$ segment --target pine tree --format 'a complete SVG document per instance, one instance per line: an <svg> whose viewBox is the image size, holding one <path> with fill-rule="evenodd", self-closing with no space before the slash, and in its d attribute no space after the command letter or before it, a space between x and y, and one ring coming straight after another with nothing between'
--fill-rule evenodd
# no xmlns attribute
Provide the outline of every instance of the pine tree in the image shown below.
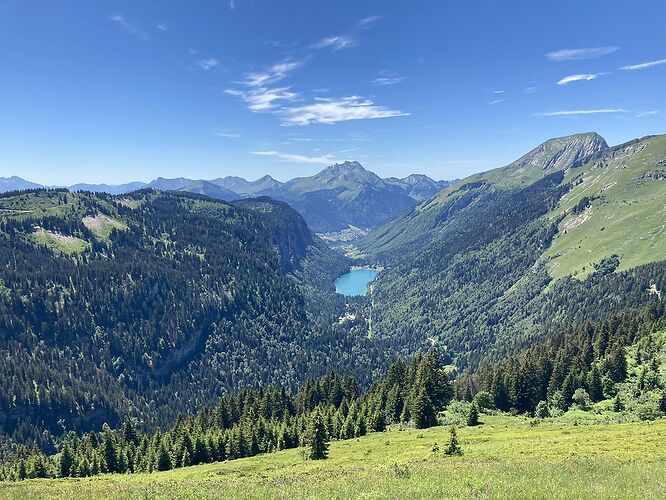
<svg viewBox="0 0 666 500"><path fill-rule="evenodd" d="M550 417L550 411L548 405L546 401L540 401L537 405L537 406L535 410L535 415L537 418L541 418L541 419Z"/></svg>
<svg viewBox="0 0 666 500"><path fill-rule="evenodd" d="M449 441L445 450L445 454L450 456L457 455L462 455L462 449L459 443L455 426L450 426L450 436Z"/></svg>
<svg viewBox="0 0 666 500"><path fill-rule="evenodd" d="M478 426L480 422L479 421L479 411L477 406L476 403L472 403L467 417L467 425L470 426Z"/></svg>
<svg viewBox="0 0 666 500"><path fill-rule="evenodd" d="M661 394L659 402L659 408L661 412L666 413L666 389L664 389Z"/></svg>
<svg viewBox="0 0 666 500"><path fill-rule="evenodd" d="M19 481L25 480L28 476L26 468L25 460L21 459L18 466L17 473L17 477Z"/></svg>
<svg viewBox="0 0 666 500"><path fill-rule="evenodd" d="M310 449L309 454L310 459L315 460L326 459L328 456L328 439L322 416L318 406L311 415L306 432L306 438Z"/></svg>
<svg viewBox="0 0 666 500"><path fill-rule="evenodd" d="M561 390L562 399L561 404L561 408L564 412L569 408L572 403L573 397L575 391L573 378L570 372L565 378Z"/></svg>
<svg viewBox="0 0 666 500"><path fill-rule="evenodd" d="M422 379L419 379L416 384L413 390L413 394L411 398L411 416L415 426L418 428L426 428L431 427L437 424L435 410L424 385Z"/></svg>
<svg viewBox="0 0 666 500"><path fill-rule="evenodd" d="M618 412L620 412L624 410L624 406L620 398L619 392L614 399L613 407L613 411Z"/></svg>
<svg viewBox="0 0 666 500"><path fill-rule="evenodd" d="M192 465L192 463L189 452L187 448L184 448L183 453L181 457L180 463L182 467L186 467Z"/></svg>
<svg viewBox="0 0 666 500"><path fill-rule="evenodd" d="M102 456L106 465L106 472L113 473L118 472L118 467L117 452L112 433L108 425L104 424L104 434L101 447Z"/></svg>
<svg viewBox="0 0 666 500"><path fill-rule="evenodd" d="M58 477L70 477L72 470L74 466L74 458L72 453L68 444L65 444L62 449L58 463Z"/></svg>
<svg viewBox="0 0 666 500"><path fill-rule="evenodd" d="M172 469L171 458L166 447L163 442L160 442L157 454L155 468L159 471L164 471Z"/></svg>
<svg viewBox="0 0 666 500"><path fill-rule="evenodd" d="M199 464L208 463L210 460L209 451L205 443L200 434L198 434L195 439L194 448L194 452L192 458L192 462L195 464Z"/></svg>
<svg viewBox="0 0 666 500"><path fill-rule="evenodd" d="M131 421L131 420L127 419L123 424L122 430L123 440L125 444L130 444L138 445L138 435L135 430Z"/></svg>
<svg viewBox="0 0 666 500"><path fill-rule="evenodd" d="M592 370L588 373L587 380L588 393L592 401L595 402L601 401L603 398L603 387L600 373L596 365L593 365Z"/></svg>
<svg viewBox="0 0 666 500"><path fill-rule="evenodd" d="M510 403L507 389L501 372L497 370L494 375L492 381L490 391L493 397L494 406L499 410L504 411L508 411L510 408Z"/></svg>

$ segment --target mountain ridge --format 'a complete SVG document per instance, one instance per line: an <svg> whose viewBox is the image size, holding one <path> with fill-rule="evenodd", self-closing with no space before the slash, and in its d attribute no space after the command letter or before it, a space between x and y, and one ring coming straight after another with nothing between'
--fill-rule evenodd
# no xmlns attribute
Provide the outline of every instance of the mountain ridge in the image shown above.
<svg viewBox="0 0 666 500"><path fill-rule="evenodd" d="M436 196L370 233L356 245L366 262L386 266L373 285L373 334L411 350L430 341L447 346L459 367L474 367L487 358L497 359L559 328L627 307L637 307L661 295L664 288L662 275L666 260L666 231L664 227L664 201L666 197L666 135L651 136L608 148L600 137L588 134L565 137L539 146L510 165L460 180Z"/></svg>
<svg viewBox="0 0 666 500"><path fill-rule="evenodd" d="M181 191L200 194L224 201L261 196L267 196L290 204L304 216L309 226L317 233L341 231L353 226L365 229L372 229L392 218L401 212L434 195L448 185L449 181L436 181L422 174L412 174L402 179L394 177L383 179L373 172L365 169L359 162L350 161L334 164L311 176L295 178L282 183L267 174L251 182L239 176L220 177L212 180L196 180L183 177L171 178L158 177L148 183L136 182L117 185L97 184L76 184L69 187L71 191L105 192L111 194L124 194L145 188L169 191ZM29 188L44 187L19 179ZM4 191L0 182L0 192Z"/></svg>

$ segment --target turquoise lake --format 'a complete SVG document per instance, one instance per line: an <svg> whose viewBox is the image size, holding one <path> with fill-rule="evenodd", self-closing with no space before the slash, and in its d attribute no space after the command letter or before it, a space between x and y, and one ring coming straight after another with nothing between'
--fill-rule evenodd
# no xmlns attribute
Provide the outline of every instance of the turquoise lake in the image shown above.
<svg viewBox="0 0 666 500"><path fill-rule="evenodd" d="M335 284L337 293L347 296L359 296L366 295L368 290L368 284L373 281L379 272L379 271L371 269L353 269L348 273L340 277Z"/></svg>

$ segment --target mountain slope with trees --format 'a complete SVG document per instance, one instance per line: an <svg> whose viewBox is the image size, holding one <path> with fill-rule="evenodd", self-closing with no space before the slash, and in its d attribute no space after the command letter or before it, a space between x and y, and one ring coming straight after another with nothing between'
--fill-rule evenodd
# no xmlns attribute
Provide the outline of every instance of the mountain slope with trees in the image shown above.
<svg viewBox="0 0 666 500"><path fill-rule="evenodd" d="M373 284L373 335L381 337L398 350L408 352L433 343L445 345L460 368L477 366L483 358L498 359L559 329L626 308L642 305L663 292L666 236L663 230L663 200L666 195L666 183L660 181L659 166L666 162L665 136L649 137L610 149L597 134L584 134L548 141L511 165L456 182L439 195L371 233L360 246L368 261L387 266Z"/></svg>
<svg viewBox="0 0 666 500"><path fill-rule="evenodd" d="M294 388L303 378L331 369L356 374L364 384L385 361L385 354L363 337L353 336L308 312L306 305L313 290L326 299L334 278L346 269L347 263L312 234L299 214L285 204L268 199L247 200L235 205L193 195L147 191L118 196L38 190L1 196L0 255L6 264L0 270L0 348L3 368L0 372L0 423L5 433L19 441L31 440L46 446L53 435L99 428L105 422L114 427L131 415L148 428L173 421L178 414L190 412L235 388L275 383ZM84 243L70 251L70 240ZM37 234L50 236L46 246Z"/></svg>

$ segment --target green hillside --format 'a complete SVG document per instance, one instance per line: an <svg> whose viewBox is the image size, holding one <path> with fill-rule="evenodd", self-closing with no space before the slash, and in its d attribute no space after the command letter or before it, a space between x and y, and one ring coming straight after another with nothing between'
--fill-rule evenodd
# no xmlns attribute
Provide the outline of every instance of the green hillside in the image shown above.
<svg viewBox="0 0 666 500"><path fill-rule="evenodd" d="M235 205L200 196L147 190L120 196L45 190L0 196L0 261L8 264L0 267L0 358L0 449L4 438L51 448L56 437L67 432L99 429L104 422L114 426L130 415L148 428L172 422L180 414L192 412L232 389L277 383L291 388L307 377L332 369L355 374L366 381L387 359L368 340L336 327L323 314L336 306L332 281L347 268L347 261L327 248L307 227L302 217L286 204L267 199L247 200Z"/></svg>
<svg viewBox="0 0 666 500"><path fill-rule="evenodd" d="M331 443L329 459L322 461L304 461L299 450L291 450L249 458L150 474L128 475L106 475L95 478L39 480L0 484L0 495L9 498L221 498L556 498L561 499L582 498L660 498L666 495L666 462L661 447L666 437L666 420L643 423L618 423L591 425L577 425L565 417L533 426L527 417L481 416L483 426L458 430L463 453L460 457L448 457L442 451L449 439L448 427L435 427L424 430L391 430L351 440ZM435 442L441 451L432 452Z"/></svg>
<svg viewBox="0 0 666 500"><path fill-rule="evenodd" d="M581 279L590 274L602 260L617 254L619 261L618 270L625 270L647 263L666 259L666 135L644 139L614 148L600 158L568 173L568 180L573 186L572 190L561 198L559 205L548 217L560 220L558 233L552 244L544 253L544 258L548 259L549 272L555 279L571 274Z"/></svg>
<svg viewBox="0 0 666 500"><path fill-rule="evenodd" d="M497 359L557 330L625 308L638 306L662 295L666 240L664 220L666 136L650 137L609 149L597 134L583 134L548 141L508 166L458 181L435 197L369 234L359 247L366 261L386 265L373 286L373 334L406 353L434 343L448 349L459 368L476 365L485 358Z"/></svg>
<svg viewBox="0 0 666 500"><path fill-rule="evenodd" d="M560 171L567 171L575 166L579 166L607 149L606 142L596 133L587 133L548 140L509 165L470 176L455 182L436 196L415 207L412 211L394 219L369 234L367 238L359 244L361 254L372 259L390 258L394 254L403 255L410 249L432 239L446 223L462 212L474 210L477 206L486 204L485 196L499 189L518 189L526 187L547 175Z"/></svg>

